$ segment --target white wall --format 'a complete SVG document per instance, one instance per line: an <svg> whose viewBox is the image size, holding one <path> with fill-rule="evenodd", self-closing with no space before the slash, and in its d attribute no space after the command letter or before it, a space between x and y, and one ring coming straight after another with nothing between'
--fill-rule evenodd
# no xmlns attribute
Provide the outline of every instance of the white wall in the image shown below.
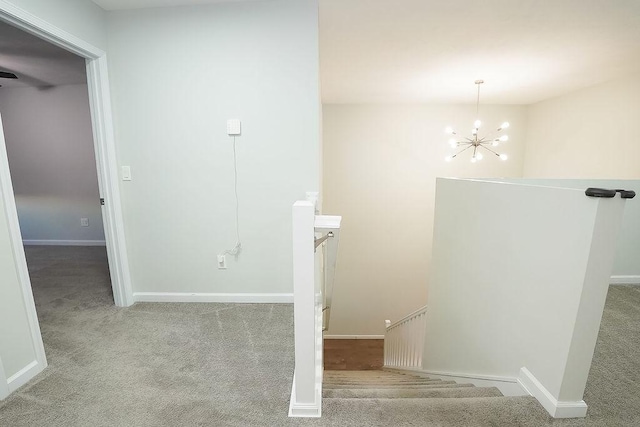
<svg viewBox="0 0 640 427"><path fill-rule="evenodd" d="M23 239L28 240L69 241L104 241L104 236L99 196L87 86L82 84L43 88L6 88L0 91L0 112L3 117L7 150ZM89 227L80 227L80 218L89 218Z"/></svg>
<svg viewBox="0 0 640 427"><path fill-rule="evenodd" d="M106 49L106 35L105 14L104 10L91 1L81 0L0 0L0 11L10 11L16 7L26 11L49 24L61 29L100 49Z"/></svg>
<svg viewBox="0 0 640 427"><path fill-rule="evenodd" d="M525 366L554 398L561 401L581 402L598 333L614 257L615 245L625 203L620 197L605 199L587 197L582 190L504 183L440 179L438 183L432 267L429 283L429 305L423 366L425 370L480 376L517 377L521 368Z"/></svg>
<svg viewBox="0 0 640 427"><path fill-rule="evenodd" d="M640 146L637 142L638 119L640 112L640 74L595 86L532 105L528 108L527 145L523 176L534 178L587 178L636 179L640 178Z"/></svg>
<svg viewBox="0 0 640 427"><path fill-rule="evenodd" d="M319 187L319 110L317 1L277 0L266 2L231 2L212 5L123 11L108 13L109 46L108 51L119 164L131 166L133 181L121 183L125 225L134 292L255 293L292 293L291 204ZM243 251L237 259L227 257L228 270L217 270L215 255L235 245L235 211L232 139L226 135L226 119L242 119L242 136L237 138L239 213Z"/></svg>
<svg viewBox="0 0 640 427"><path fill-rule="evenodd" d="M475 117L475 106L459 105L437 106L399 105L323 105L323 157L324 213L343 216L338 262L329 335L367 335L384 333L384 319L397 320L427 303L427 281L431 248L436 176L482 177L520 177L524 154L525 106L482 106L480 115L485 124L498 126L507 119L510 123L510 142L502 147L511 158L506 162L487 156L480 162L472 165L466 152L449 164L443 159L452 152L443 129L449 125L470 131Z"/></svg>

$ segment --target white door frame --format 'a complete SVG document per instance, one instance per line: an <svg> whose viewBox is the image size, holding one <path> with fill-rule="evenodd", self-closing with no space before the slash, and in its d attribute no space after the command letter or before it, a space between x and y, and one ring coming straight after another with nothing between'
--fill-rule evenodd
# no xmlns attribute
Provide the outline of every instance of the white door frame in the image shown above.
<svg viewBox="0 0 640 427"><path fill-rule="evenodd" d="M118 180L118 172L109 86L106 53L90 44L9 3L5 0L0 0L0 21L4 21L51 43L85 58L87 65L87 78L100 197L106 200L102 212L108 258L115 304L122 307L130 306L134 303L132 290ZM5 201L16 215L13 192L9 194L3 194ZM8 169L2 168L0 172L0 180L6 182L10 179ZM16 222L10 229L15 240L21 234ZM21 285L31 293L31 286L27 274ZM17 269L26 271L26 264L16 258ZM36 320L35 305L28 308Z"/></svg>

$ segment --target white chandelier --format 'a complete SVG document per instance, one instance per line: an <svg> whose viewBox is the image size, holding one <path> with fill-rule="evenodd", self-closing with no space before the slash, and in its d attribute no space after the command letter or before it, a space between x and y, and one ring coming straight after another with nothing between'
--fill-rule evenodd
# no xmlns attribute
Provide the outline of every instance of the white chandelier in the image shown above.
<svg viewBox="0 0 640 427"><path fill-rule="evenodd" d="M474 127L471 132L471 137L461 137L450 127L445 128L445 133L455 136L448 141L452 148L459 149L454 155L445 157L445 161L450 161L462 153L473 148L471 162L474 163L483 159L482 149L486 150L503 160L508 160L507 154L501 154L488 147L496 147L502 142L508 141L508 135L504 134L499 134L510 126L508 122L502 123L496 130L489 133L485 136L481 137L479 135L482 123L478 118L474 123ZM480 85L485 82L482 80L476 80L477 90L476 117L478 117L479 109L480 89Z"/></svg>

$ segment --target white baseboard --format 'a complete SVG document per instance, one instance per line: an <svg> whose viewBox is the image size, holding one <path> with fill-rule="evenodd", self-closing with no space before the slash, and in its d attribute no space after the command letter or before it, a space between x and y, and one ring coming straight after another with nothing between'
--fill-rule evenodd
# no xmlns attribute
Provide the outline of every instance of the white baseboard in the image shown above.
<svg viewBox="0 0 640 427"><path fill-rule="evenodd" d="M532 396L536 398L539 402L548 412L553 418L582 418L586 416L588 406L583 400L577 401L558 401L537 379L527 368L523 367L520 371L518 381Z"/></svg>
<svg viewBox="0 0 640 427"><path fill-rule="evenodd" d="M36 360L34 360L18 372L7 379L8 391L12 393L32 379L37 375L44 370L45 366L41 364Z"/></svg>
<svg viewBox="0 0 640 427"><path fill-rule="evenodd" d="M417 368L403 368L384 366L384 370L399 372L408 372L414 375L418 375L448 381L453 381L464 384L472 384L478 387L497 387L504 396L525 396L529 394L527 390L518 383L518 379L510 377L490 376L478 374L459 373L436 371L425 370Z"/></svg>
<svg viewBox="0 0 640 427"><path fill-rule="evenodd" d="M30 246L106 246L106 240L23 240L23 245Z"/></svg>
<svg viewBox="0 0 640 427"><path fill-rule="evenodd" d="M295 391L295 369L294 373L290 400L289 417L303 417L316 418L321 417L322 407L322 392L321 387L316 389L315 403L299 403L295 401L296 394Z"/></svg>
<svg viewBox="0 0 640 427"><path fill-rule="evenodd" d="M640 275L615 275L610 277L610 284L617 285L640 285Z"/></svg>
<svg viewBox="0 0 640 427"><path fill-rule="evenodd" d="M162 292L133 292L133 298L135 302L191 302L216 303L293 303L293 294L287 293L184 293Z"/></svg>
<svg viewBox="0 0 640 427"><path fill-rule="evenodd" d="M375 339L384 339L384 335L328 335L326 334L322 337L325 339L335 339L354 340Z"/></svg>

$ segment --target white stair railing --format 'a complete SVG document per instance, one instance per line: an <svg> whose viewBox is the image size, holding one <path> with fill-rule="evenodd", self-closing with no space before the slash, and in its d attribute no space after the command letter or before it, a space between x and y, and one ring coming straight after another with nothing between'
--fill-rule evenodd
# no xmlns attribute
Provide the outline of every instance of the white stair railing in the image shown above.
<svg viewBox="0 0 640 427"><path fill-rule="evenodd" d="M323 357L323 328L328 327L338 246L341 217L315 215L316 207L314 201L298 201L293 206L293 266L294 312L295 365L290 404L289 417L321 417Z"/></svg>
<svg viewBox="0 0 640 427"><path fill-rule="evenodd" d="M421 369L424 346L424 341L426 326L426 315L427 307L425 306L400 320L392 324L388 319L386 329L384 343L384 366L391 368L414 369Z"/></svg>
<svg viewBox="0 0 640 427"><path fill-rule="evenodd" d="M315 218L315 232L319 237L316 238L316 266L320 268L321 273L316 279L316 283L320 284L323 301L323 332L329 328L334 282L340 232L341 216L335 216L317 215ZM319 251L320 247L323 250Z"/></svg>

